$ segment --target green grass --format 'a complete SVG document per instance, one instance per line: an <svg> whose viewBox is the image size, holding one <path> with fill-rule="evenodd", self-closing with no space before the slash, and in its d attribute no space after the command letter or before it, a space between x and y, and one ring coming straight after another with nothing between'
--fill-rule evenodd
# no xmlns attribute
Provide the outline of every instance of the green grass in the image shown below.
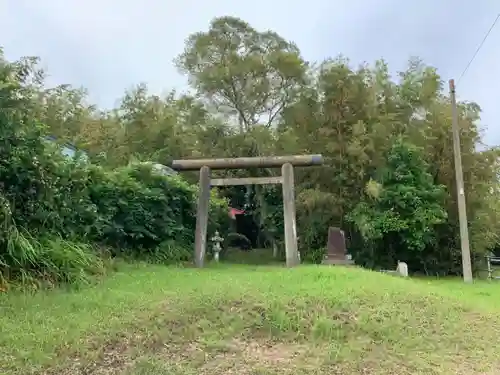
<svg viewBox="0 0 500 375"><path fill-rule="evenodd" d="M273 254L271 249L260 249L244 250L237 248L229 248L227 252L225 253L223 258L225 263L237 264L256 265L274 265L279 266L283 264L282 260L274 258Z"/></svg>
<svg viewBox="0 0 500 375"><path fill-rule="evenodd" d="M500 368L500 283L482 282L466 286L458 281L432 281L404 279L352 268L309 266L294 268L231 265L212 267L200 270L150 266L126 267L99 284L76 291L52 291L33 295L7 294L0 296L0 327L1 374L122 374L126 375L253 374L494 374L489 367Z"/></svg>

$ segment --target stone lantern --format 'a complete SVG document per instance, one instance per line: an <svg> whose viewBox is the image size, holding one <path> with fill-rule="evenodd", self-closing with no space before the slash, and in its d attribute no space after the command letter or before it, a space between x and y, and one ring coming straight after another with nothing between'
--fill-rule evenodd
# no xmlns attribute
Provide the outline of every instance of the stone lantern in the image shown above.
<svg viewBox="0 0 500 375"><path fill-rule="evenodd" d="M214 261L219 262L219 254L222 249L222 245L221 244L224 240L225 239L221 237L218 231L216 231L214 235L211 239L211 241L213 244Z"/></svg>

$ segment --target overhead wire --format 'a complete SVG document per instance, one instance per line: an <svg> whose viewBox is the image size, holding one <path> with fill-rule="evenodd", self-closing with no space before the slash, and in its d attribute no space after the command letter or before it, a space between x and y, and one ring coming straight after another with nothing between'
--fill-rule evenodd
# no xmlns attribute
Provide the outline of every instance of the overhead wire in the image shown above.
<svg viewBox="0 0 500 375"><path fill-rule="evenodd" d="M457 85L459 84L461 80L467 72L470 67L486 41L494 28L499 20L500 18L500 12L499 12L496 17L483 39L477 48L471 59L469 61L465 68L462 72L457 81Z"/></svg>

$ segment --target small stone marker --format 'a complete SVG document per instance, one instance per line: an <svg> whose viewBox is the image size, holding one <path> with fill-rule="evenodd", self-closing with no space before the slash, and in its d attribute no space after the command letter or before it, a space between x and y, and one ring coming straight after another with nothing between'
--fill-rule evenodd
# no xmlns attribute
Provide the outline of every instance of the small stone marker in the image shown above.
<svg viewBox="0 0 500 375"><path fill-rule="evenodd" d="M214 235L211 239L211 240L213 243L214 260L217 262L219 262L219 254L222 249L221 243L222 243L224 239L221 237L218 231L216 231Z"/></svg>
<svg viewBox="0 0 500 375"><path fill-rule="evenodd" d="M278 247L276 242L274 240L272 244L273 252L273 258L278 258Z"/></svg>
<svg viewBox="0 0 500 375"><path fill-rule="evenodd" d="M400 275L404 277L408 277L408 267L407 263L398 261L397 271Z"/></svg>

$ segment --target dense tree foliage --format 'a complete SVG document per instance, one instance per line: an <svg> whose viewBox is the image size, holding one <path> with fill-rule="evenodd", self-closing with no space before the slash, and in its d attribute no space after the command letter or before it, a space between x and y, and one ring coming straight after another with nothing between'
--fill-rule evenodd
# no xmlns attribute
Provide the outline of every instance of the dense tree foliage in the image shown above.
<svg viewBox="0 0 500 375"><path fill-rule="evenodd" d="M416 146L406 144L400 140L396 140L386 156L386 162L385 166L377 170L375 178L368 183L366 189L366 199L361 200L349 214L348 219L354 222L356 228L365 241L367 254L359 260L376 264L381 264L389 267L394 264L400 259L404 259L412 269L426 269L440 265L440 254L436 241L437 225L445 223L446 213L442 205L444 194L444 187L435 184L426 164Z"/></svg>
<svg viewBox="0 0 500 375"><path fill-rule="evenodd" d="M296 45L271 31L259 31L240 19L223 16L212 21L208 29L189 36L184 51L174 62L192 86L189 94L170 93L162 98L151 93L143 83L124 95L118 107L110 111L102 111L87 102L85 92L66 85L49 89L43 85L43 74L32 74L28 93L19 92L24 108L14 114L4 110L2 122L44 124L44 131L86 150L92 162L103 168L127 167L131 162L150 161L167 164L176 157L225 157L311 153L323 153L326 163L320 167L296 171L297 210L301 252L304 256L325 247L328 226L339 226L347 232L350 250L358 262L372 267L387 266L398 259L408 261L415 271L444 274L460 272L458 219L454 175L450 104L441 79L435 69L416 59L410 59L406 70L392 78L384 60L354 67L343 57L317 62L305 61ZM496 245L500 231L498 175L499 149L483 146L479 126L480 108L476 103L459 103L459 124L472 252L476 258ZM236 208L244 208L254 228L251 240L257 247L282 243L281 192L274 186L225 188L222 192ZM218 171L226 176L275 175L279 170ZM36 60L30 59L9 64L35 72ZM7 90L14 77L4 72L0 90ZM108 199L110 190L95 192L99 199ZM185 180L196 182L196 174L186 173ZM2 96L2 107L8 109L11 103ZM43 177L30 170L36 180L43 184ZM4 150L12 146L6 138L2 138ZM25 147L37 152L34 145L25 142ZM29 87L27 82L18 89Z"/></svg>

